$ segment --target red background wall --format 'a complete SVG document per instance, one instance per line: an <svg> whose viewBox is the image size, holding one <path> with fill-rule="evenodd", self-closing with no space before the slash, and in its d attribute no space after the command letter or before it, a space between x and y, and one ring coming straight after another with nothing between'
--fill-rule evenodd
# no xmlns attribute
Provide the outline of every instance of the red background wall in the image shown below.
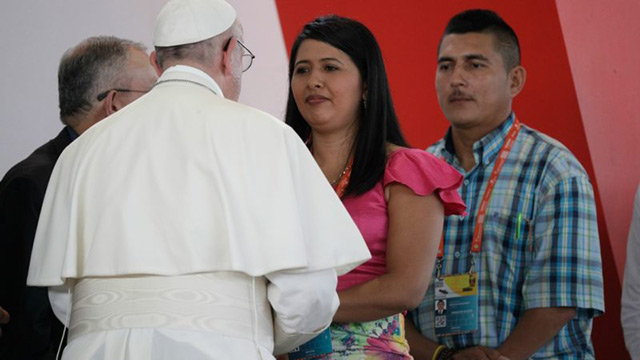
<svg viewBox="0 0 640 360"><path fill-rule="evenodd" d="M595 321L592 339L599 359L627 359L620 323L621 278L632 199L640 174L640 164L630 157L636 156L632 145L640 139L640 112L631 97L637 95L633 82L639 80L638 67L628 69L614 66L620 57L637 64L637 57L623 55L623 48L639 38L640 32L634 38L628 32L639 29L630 19L640 13L637 2L622 0L604 3L597 0L561 0L560 15L555 0L542 0L525 2L500 0L482 1L431 2L419 0L393 2L372 0L328 0L313 2L293 0L276 0L286 45L289 49L303 24L317 16L332 13L357 19L369 27L379 41L385 59L395 105L405 134L413 147L425 148L443 135L449 125L438 107L434 86L437 46L441 34L449 18L462 10L479 7L493 9L503 16L518 34L522 50L522 62L528 73L528 80L523 91L514 101L514 110L523 122L561 141L573 152L587 170L595 187L605 283L606 314ZM611 79L605 74L593 75L602 68L609 70L613 67L619 69L619 79ZM616 31L619 26L618 16L624 16L625 32ZM628 102L620 103L619 91ZM617 42L605 44L615 35ZM607 18L605 22L594 21L603 16ZM629 12L629 6L635 7L636 12ZM606 194L606 205L603 209L603 198ZM602 51L606 47L614 53ZM636 46L634 55L640 54Z"/></svg>

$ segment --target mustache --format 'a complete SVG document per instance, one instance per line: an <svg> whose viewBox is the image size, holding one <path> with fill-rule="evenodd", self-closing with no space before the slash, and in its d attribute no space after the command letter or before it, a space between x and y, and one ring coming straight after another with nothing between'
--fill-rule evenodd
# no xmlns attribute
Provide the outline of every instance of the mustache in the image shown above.
<svg viewBox="0 0 640 360"><path fill-rule="evenodd" d="M458 89L455 89L447 98L448 101L469 100L474 100L473 96Z"/></svg>

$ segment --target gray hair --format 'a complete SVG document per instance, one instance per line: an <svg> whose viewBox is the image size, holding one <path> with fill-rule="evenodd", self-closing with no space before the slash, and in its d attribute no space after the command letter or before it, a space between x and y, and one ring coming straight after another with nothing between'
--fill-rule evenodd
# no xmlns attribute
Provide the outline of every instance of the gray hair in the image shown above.
<svg viewBox="0 0 640 360"><path fill-rule="evenodd" d="M164 69L167 62L172 61L190 60L198 63L205 64L217 55L222 48L227 46L228 42L234 36L238 37L241 33L241 29L236 21L232 26L224 32L211 38L197 42L188 44L166 47L155 47L157 64Z"/></svg>
<svg viewBox="0 0 640 360"><path fill-rule="evenodd" d="M86 39L76 46L66 51L60 62L58 73L59 106L61 122L69 126L76 126L81 120L74 116L81 112L85 112L90 110L99 93L115 87L128 77L123 72L127 63L130 48L136 48L146 53L146 47L139 43L110 36L98 36Z"/></svg>

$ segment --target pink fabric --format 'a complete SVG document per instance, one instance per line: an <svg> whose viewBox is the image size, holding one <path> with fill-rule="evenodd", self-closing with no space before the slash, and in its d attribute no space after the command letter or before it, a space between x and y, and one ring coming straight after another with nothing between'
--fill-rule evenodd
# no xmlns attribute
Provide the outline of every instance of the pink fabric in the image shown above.
<svg viewBox="0 0 640 360"><path fill-rule="evenodd" d="M418 195L425 196L434 193L438 195L444 206L446 215L463 214L466 208L457 191L462 181L462 175L443 161L422 150L401 148L395 151L388 156L386 169L382 180L377 183L370 191L358 196L348 196L343 199L343 203L361 232L372 255L371 259L348 273L338 278L338 291L344 290L375 278L385 273L386 269L386 248L388 225L387 205L384 194L384 186L395 182L400 183L410 188Z"/></svg>

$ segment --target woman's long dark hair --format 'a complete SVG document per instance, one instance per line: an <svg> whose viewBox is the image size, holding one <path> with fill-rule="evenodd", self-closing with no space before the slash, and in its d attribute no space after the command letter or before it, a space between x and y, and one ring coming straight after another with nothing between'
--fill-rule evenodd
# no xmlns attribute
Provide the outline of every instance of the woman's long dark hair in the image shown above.
<svg viewBox="0 0 640 360"><path fill-rule="evenodd" d="M388 142L401 146L408 146L400 129L391 96L381 51L371 31L358 21L334 15L329 16L319 17L305 25L292 47L289 66L289 83L291 81L298 50L304 40L311 39L324 42L346 53L356 65L367 88L366 95L366 107L361 106L361 115L355 140L354 159L350 181L344 194L361 194L371 189L383 176L386 163L386 143ZM292 127L303 140L307 140L311 132L310 126L302 116L295 102L290 85L285 119L286 123Z"/></svg>

